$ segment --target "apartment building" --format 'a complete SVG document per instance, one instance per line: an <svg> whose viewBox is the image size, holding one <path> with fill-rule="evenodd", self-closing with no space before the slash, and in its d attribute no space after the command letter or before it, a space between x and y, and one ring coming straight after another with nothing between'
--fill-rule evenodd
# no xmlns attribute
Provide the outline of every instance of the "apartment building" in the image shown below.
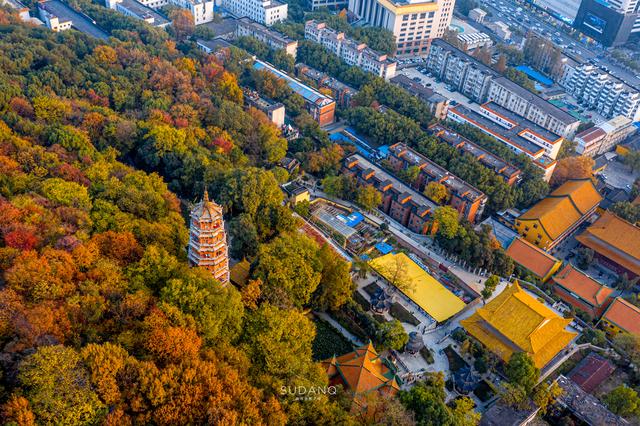
<svg viewBox="0 0 640 426"><path fill-rule="evenodd" d="M411 184L422 193L430 182L436 182L442 184L448 191L448 204L457 210L461 216L472 222L481 216L488 199L484 193L412 149L403 143L397 143L389 147L389 155L388 159L391 166L396 172L412 167L416 167L420 170L417 180Z"/></svg>
<svg viewBox="0 0 640 426"><path fill-rule="evenodd" d="M446 119L448 108L449 108L450 100L421 83L415 81L403 74L399 74L390 80L390 82L406 90L414 96L418 98L428 106L430 111L434 116L436 118L442 120Z"/></svg>
<svg viewBox="0 0 640 426"><path fill-rule="evenodd" d="M370 26L385 28L393 33L396 41L396 55L419 55L426 54L431 40L443 37L451 22L455 0L416 0L412 1L398 0L349 0L348 10L364 22Z"/></svg>
<svg viewBox="0 0 640 426"><path fill-rule="evenodd" d="M576 145L576 153L586 156L593 157L602 154L611 150L619 143L634 133L637 129L629 118L622 116L618 116L604 123L586 130L576 135L575 139Z"/></svg>
<svg viewBox="0 0 640 426"><path fill-rule="evenodd" d="M22 21L27 23L31 23L35 25L42 25L44 24L40 19L30 16L29 8L28 8L18 0L0 0L0 5L4 5L9 7L15 10Z"/></svg>
<svg viewBox="0 0 640 426"><path fill-rule="evenodd" d="M335 31L323 23L312 20L305 23L305 38L320 44L343 60L348 64L352 66L356 66L367 72L374 74L387 80L395 76L396 68L397 63L389 58L385 55L371 49L365 44L349 38L342 32Z"/></svg>
<svg viewBox="0 0 640 426"><path fill-rule="evenodd" d="M556 165L555 158L564 139L560 136L553 133L522 117L517 115L494 103L482 104L476 111L458 104L455 108L449 108L448 119L458 123L468 124L495 138L517 154L523 154L531 158L536 166L543 170L545 180L549 181Z"/></svg>
<svg viewBox="0 0 640 426"><path fill-rule="evenodd" d="M499 74L476 59L442 40L438 39L433 41L426 60L426 68L432 73L444 82L453 86L456 90L472 100L479 103L484 101L488 94L493 79L499 77Z"/></svg>
<svg viewBox="0 0 640 426"><path fill-rule="evenodd" d="M633 121L638 121L640 117L640 92L617 78L591 64L582 64L576 68L567 87L569 93L573 95L580 103L608 118L613 118L619 115L625 116Z"/></svg>
<svg viewBox="0 0 640 426"><path fill-rule="evenodd" d="M238 37L249 36L257 39L266 44L271 48L275 50L283 50L295 59L297 54L298 41L292 39L285 35L270 29L246 17L244 17L237 20L236 34Z"/></svg>
<svg viewBox="0 0 640 426"><path fill-rule="evenodd" d="M214 21L214 0L139 0L139 2L148 7L155 9L168 5L174 6L183 9L187 10L192 14L195 26Z"/></svg>
<svg viewBox="0 0 640 426"><path fill-rule="evenodd" d="M286 111L285 107L282 103L273 101L269 99L260 96L259 92L243 87L244 101L247 106L255 108L265 113L271 122L279 128L282 128L285 124L285 119Z"/></svg>
<svg viewBox="0 0 640 426"><path fill-rule="evenodd" d="M382 194L382 202L378 208L398 222L412 231L418 233L426 234L430 223L430 216L438 206L423 195L398 180L360 155L356 154L346 158L343 163L342 173L354 177L359 185L371 185Z"/></svg>
<svg viewBox="0 0 640 426"><path fill-rule="evenodd" d="M351 106L353 98L358 92L353 88L345 84L323 72L315 69L303 63L299 63L295 65L297 77L304 79L307 79L313 82L315 86L321 89L328 89L331 93L331 95L336 101L340 107L347 108Z"/></svg>
<svg viewBox="0 0 640 426"><path fill-rule="evenodd" d="M492 82L487 99L515 113L540 126L549 131L568 139L572 139L580 125L580 121L571 115L552 104L535 94L522 87L505 77L498 77Z"/></svg>
<svg viewBox="0 0 640 426"><path fill-rule="evenodd" d="M288 4L275 0L222 0L222 7L238 18L248 17L262 25L270 26L278 22L286 20L288 15Z"/></svg>
<svg viewBox="0 0 640 426"><path fill-rule="evenodd" d="M483 9L479 8L475 8L471 10L470 10L468 14L469 19L470 19L475 22L480 23L484 23L484 20L487 14Z"/></svg>
<svg viewBox="0 0 640 426"><path fill-rule="evenodd" d="M256 59L253 65L254 70L269 72L277 78L286 82L289 87L303 98L305 102L305 107L311 116L322 126L333 123L335 118L335 111L336 103L334 99L321 93L298 80L262 61Z"/></svg>
<svg viewBox="0 0 640 426"><path fill-rule="evenodd" d="M142 20L155 27L163 28L169 25L170 21L164 16L147 6L136 0L105 0L105 7L116 10L124 15L132 17L132 18Z"/></svg>
<svg viewBox="0 0 640 426"><path fill-rule="evenodd" d="M463 153L467 153L475 158L484 166L502 177L509 186L520 181L521 175L521 170L515 166L476 144L450 129L440 124L434 124L428 128L430 133L439 139Z"/></svg>

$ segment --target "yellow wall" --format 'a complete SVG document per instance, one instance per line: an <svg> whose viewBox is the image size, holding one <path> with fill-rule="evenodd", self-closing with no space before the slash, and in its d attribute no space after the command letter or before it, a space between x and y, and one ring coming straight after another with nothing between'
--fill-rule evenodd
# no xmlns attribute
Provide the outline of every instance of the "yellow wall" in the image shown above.
<svg viewBox="0 0 640 426"><path fill-rule="evenodd" d="M537 247L544 249L553 242L550 236L546 232L538 220L524 220L518 219L516 222L516 228L519 234L526 240ZM538 238L538 233L542 237ZM533 227L537 224L537 228ZM528 227L528 231L524 229Z"/></svg>
<svg viewBox="0 0 640 426"><path fill-rule="evenodd" d="M542 277L542 282L545 282L551 278L560 268L562 264L561 260L560 262L559 260L549 272L546 276Z"/></svg>
<svg viewBox="0 0 640 426"><path fill-rule="evenodd" d="M308 191L306 191L302 193L291 197L290 201L289 201L291 205L295 205L299 202L306 200L306 201L310 201L310 195Z"/></svg>
<svg viewBox="0 0 640 426"><path fill-rule="evenodd" d="M604 318L602 318L601 327L607 334L613 337L614 336L623 331L624 331L614 324L608 321Z"/></svg>

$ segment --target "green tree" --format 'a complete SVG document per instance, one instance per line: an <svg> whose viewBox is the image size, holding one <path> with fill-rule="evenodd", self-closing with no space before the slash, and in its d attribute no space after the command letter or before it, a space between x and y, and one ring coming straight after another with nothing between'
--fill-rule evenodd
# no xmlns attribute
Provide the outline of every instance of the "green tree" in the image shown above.
<svg viewBox="0 0 640 426"><path fill-rule="evenodd" d="M490 298L493 293L500 282L500 277L496 275L492 275L485 281L483 291L482 289L481 294L482 296L485 301Z"/></svg>
<svg viewBox="0 0 640 426"><path fill-rule="evenodd" d="M437 226L437 233L447 239L453 239L457 234L459 226L459 214L455 209L449 206L439 206L435 211L432 218Z"/></svg>
<svg viewBox="0 0 640 426"><path fill-rule="evenodd" d="M533 401L540 409L543 414L547 411L548 407L555 403L558 397L562 396L563 390L555 380L549 385L542 383L536 387L533 396Z"/></svg>
<svg viewBox="0 0 640 426"><path fill-rule="evenodd" d="M614 389L606 395L603 399L608 408L614 413L623 416L640 415L640 399L636 391L623 384Z"/></svg>
<svg viewBox="0 0 640 426"><path fill-rule="evenodd" d="M382 202L382 195L376 188L371 185L362 185L357 188L356 193L356 203L366 211L372 211L376 209Z"/></svg>
<svg viewBox="0 0 640 426"><path fill-rule="evenodd" d="M610 208L611 211L618 216L632 223L640 222L640 205L635 205L627 201L621 201L623 202L618 202L612 205Z"/></svg>
<svg viewBox="0 0 640 426"><path fill-rule="evenodd" d="M322 277L322 268L317 255L318 248L315 242L304 236L297 233L292 233L279 236L270 243L260 247L255 264L253 276L262 280L263 284L262 291L265 298L274 304L287 307L294 306L300 308L307 305L318 286Z"/></svg>
<svg viewBox="0 0 640 426"><path fill-rule="evenodd" d="M232 236L229 253L233 258L239 259L246 258L252 258L257 254L259 243L257 230L253 220L249 215L242 213L230 221L230 232Z"/></svg>
<svg viewBox="0 0 640 426"><path fill-rule="evenodd" d="M393 319L395 320L384 322L379 326L377 333L376 339L381 347L398 350L402 349L406 344L408 342L409 338L400 321Z"/></svg>
<svg viewBox="0 0 640 426"><path fill-rule="evenodd" d="M526 352L515 352L510 358L505 368L505 372L510 384L521 386L527 394L530 394L532 390L536 385L538 381L540 372L538 368L536 367L532 358Z"/></svg>
<svg viewBox="0 0 640 426"><path fill-rule="evenodd" d="M312 297L312 304L315 309L324 310L336 310L349 301L355 289L355 285L351 279L350 270L350 265L327 244L323 244L318 253L318 259L322 268L321 273L322 275L318 286Z"/></svg>
<svg viewBox="0 0 640 426"><path fill-rule="evenodd" d="M623 162L633 170L633 171L640 170L640 151L631 151L623 157Z"/></svg>
<svg viewBox="0 0 640 426"><path fill-rule="evenodd" d="M80 356L72 349L59 345L54 346L41 346L36 352L25 359L20 368L19 379L26 390L26 396L34 413L39 421L49 424L81 425L99 423L106 414L106 408L92 389L90 383L89 375L81 360Z"/></svg>

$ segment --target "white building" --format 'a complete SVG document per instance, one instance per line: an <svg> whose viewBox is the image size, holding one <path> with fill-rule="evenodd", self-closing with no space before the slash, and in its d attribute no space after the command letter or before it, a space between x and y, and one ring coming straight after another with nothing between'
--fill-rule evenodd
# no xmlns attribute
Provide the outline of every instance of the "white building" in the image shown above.
<svg viewBox="0 0 640 426"><path fill-rule="evenodd" d="M421 55L427 53L430 40L442 37L450 26L452 17L455 0L349 0L348 10L371 26L385 28L392 32L396 40L396 55Z"/></svg>
<svg viewBox="0 0 640 426"><path fill-rule="evenodd" d="M271 30L264 26L246 17L238 20L237 21L236 35L239 37L248 36L255 38L266 44L273 49L278 50L282 49L284 51L295 59L297 54L298 41L290 38L276 31Z"/></svg>
<svg viewBox="0 0 640 426"><path fill-rule="evenodd" d="M493 31L501 40L506 41L510 40L511 36L511 31L509 30L509 26L505 23L501 21L497 21L492 23L487 24L487 27Z"/></svg>
<svg viewBox="0 0 640 426"><path fill-rule="evenodd" d="M263 25L270 26L276 23L287 19L288 7L287 3L282 3L276 0L222 0L222 6L232 14L238 18L247 17Z"/></svg>
<svg viewBox="0 0 640 426"><path fill-rule="evenodd" d="M371 49L365 44L346 37L344 33L336 31L326 26L326 24L311 20L305 24L305 38L320 44L343 60L348 64L352 66L356 66L367 72L377 75L387 80L395 76L397 63L389 58L385 55Z"/></svg>
<svg viewBox="0 0 640 426"><path fill-rule="evenodd" d="M151 8L135 0L105 0L105 6L111 9L113 9L127 16L144 21L153 26L163 28L169 25L170 21Z"/></svg>
<svg viewBox="0 0 640 426"><path fill-rule="evenodd" d="M470 10L468 14L469 19L470 19L478 23L483 23L485 18L487 14L483 9L477 8L473 8L475 9Z"/></svg>
<svg viewBox="0 0 640 426"><path fill-rule="evenodd" d="M567 87L568 91L582 104L596 111L607 118L611 118L621 115L635 121L640 120L640 94L638 90L630 86L608 73L590 64L583 64L576 68Z"/></svg>
<svg viewBox="0 0 640 426"><path fill-rule="evenodd" d="M488 34L481 32L474 33L462 33L457 36L457 38L461 45L463 50L467 51L472 50L486 46L491 46L493 43L491 39Z"/></svg>
<svg viewBox="0 0 640 426"><path fill-rule="evenodd" d="M166 5L170 5L187 10L193 15L195 26L213 21L214 17L214 0L139 0L145 6L156 9Z"/></svg>

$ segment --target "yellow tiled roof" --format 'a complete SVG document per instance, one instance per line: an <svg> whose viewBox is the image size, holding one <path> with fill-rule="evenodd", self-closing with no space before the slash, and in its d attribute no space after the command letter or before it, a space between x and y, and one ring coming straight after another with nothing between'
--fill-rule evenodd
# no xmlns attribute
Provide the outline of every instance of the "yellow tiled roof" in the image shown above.
<svg viewBox="0 0 640 426"><path fill-rule="evenodd" d="M574 224L585 214L599 204L602 199L589 179L583 180L571 180L562 185L550 195L539 202L518 218L523 221L532 220L538 220L542 225L547 234L553 239L557 238Z"/></svg>
<svg viewBox="0 0 640 426"><path fill-rule="evenodd" d="M461 325L471 334L507 362L512 353L519 351L524 351L530 354L538 368L543 367L574 338L576 334L564 330L571 321L561 317L523 290L515 283L507 288L499 295L486 305L480 308L468 319L461 321Z"/></svg>
<svg viewBox="0 0 640 426"><path fill-rule="evenodd" d="M386 278L395 273L396 262L400 262L406 270L406 278L413 283L413 288L406 291L406 295L438 322L444 321L456 314L465 307L465 303L407 256L403 253L394 254L390 253L374 259L370 261L371 266L381 275Z"/></svg>
<svg viewBox="0 0 640 426"><path fill-rule="evenodd" d="M530 243L522 238L515 238L510 244L505 253L517 263L535 274L538 278L542 279L548 275L560 261L556 258Z"/></svg>
<svg viewBox="0 0 640 426"><path fill-rule="evenodd" d="M552 196L569 196L582 215L585 214L602 200L602 198L590 179L577 179L567 181L550 194Z"/></svg>

